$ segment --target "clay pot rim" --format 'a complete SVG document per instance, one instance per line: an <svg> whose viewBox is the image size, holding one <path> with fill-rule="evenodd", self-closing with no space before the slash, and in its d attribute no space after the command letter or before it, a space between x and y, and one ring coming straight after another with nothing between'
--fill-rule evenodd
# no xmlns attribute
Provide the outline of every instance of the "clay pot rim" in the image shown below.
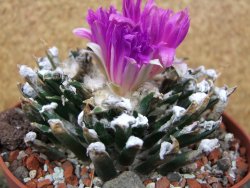
<svg viewBox="0 0 250 188"><path fill-rule="evenodd" d="M226 127L226 128L229 132L233 132L239 140L243 143L244 143L243 146L245 146L247 150L247 156L248 168L248 172L244 178L239 182L232 186L231 188L238 188L242 187L250 181L250 135L246 133L240 125L231 117L226 113L223 113L223 121ZM236 132L235 130L237 129L238 131Z"/></svg>
<svg viewBox="0 0 250 188"><path fill-rule="evenodd" d="M235 136L241 140L241 141L244 140L248 142L243 145L247 147L245 148L250 148L250 136L243 130L239 124L235 122L232 118L225 113L223 113L223 122L225 123L227 131L228 129L229 131L229 132L233 132L235 135L235 131L230 131L232 130L237 129L238 131L236 135L238 136ZM0 167L2 168L4 176L6 176L16 185L21 188L27 188L27 186L26 186L18 180L8 168L5 164L3 160L2 156L0 156ZM237 183L233 186L230 188L237 188L241 187L247 183L250 179L250 164L249 166L248 172L247 174L241 181ZM250 149L247 149L247 155L248 165L250 161ZM20 107L20 104L17 105L13 107ZM229 125L226 124L231 124ZM239 136L240 134L240 138Z"/></svg>

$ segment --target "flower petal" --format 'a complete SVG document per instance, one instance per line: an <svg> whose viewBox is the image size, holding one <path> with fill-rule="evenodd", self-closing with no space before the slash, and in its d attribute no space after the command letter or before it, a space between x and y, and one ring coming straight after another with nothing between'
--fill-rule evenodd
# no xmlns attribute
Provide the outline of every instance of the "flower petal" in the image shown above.
<svg viewBox="0 0 250 188"><path fill-rule="evenodd" d="M85 28L75 28L73 31L73 33L77 36L81 38L85 38L91 40L92 39L92 35L90 30Z"/></svg>
<svg viewBox="0 0 250 188"><path fill-rule="evenodd" d="M172 66L174 60L175 54L175 48L169 48L165 46L161 46L163 47L160 47L159 52L159 58L162 64L165 68Z"/></svg>
<svg viewBox="0 0 250 188"><path fill-rule="evenodd" d="M97 61L97 65L101 72L105 75L108 80L110 80L109 77L109 76L106 69L104 58L102 54L102 52L101 48L98 44L91 42L89 43L87 43L87 47L91 49L94 53L93 53L95 58Z"/></svg>
<svg viewBox="0 0 250 188"><path fill-rule="evenodd" d="M162 65L161 64L160 62L159 64L159 60L151 60L150 63L142 65L140 68L140 69L137 74L136 80L133 83L131 87L131 90L135 90L139 88L142 83L146 81L152 76L152 72L153 70L157 70L161 69L161 71L164 70Z"/></svg>
<svg viewBox="0 0 250 188"><path fill-rule="evenodd" d="M123 6L122 12L123 10L123 16L124 16L131 19L132 20L136 23L139 22L141 13L141 9L140 8L141 4L141 0L136 0L136 4L134 1L135 0L123 0L123 4L122 8Z"/></svg>
<svg viewBox="0 0 250 188"><path fill-rule="evenodd" d="M168 22L163 30L164 30L163 35L163 41L167 43L169 47L173 48L177 48L184 39L188 32L190 24L190 21L187 8L184 10L172 15L169 19Z"/></svg>

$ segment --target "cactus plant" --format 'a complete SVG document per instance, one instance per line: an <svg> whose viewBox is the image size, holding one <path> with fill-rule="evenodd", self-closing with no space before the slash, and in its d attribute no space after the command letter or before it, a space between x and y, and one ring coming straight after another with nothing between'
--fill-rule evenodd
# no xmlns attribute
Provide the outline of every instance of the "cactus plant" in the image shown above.
<svg viewBox="0 0 250 188"><path fill-rule="evenodd" d="M149 173L155 169L164 174L198 158L203 151L198 148L194 150L187 150L188 146L209 137L219 126L221 122L221 115L230 95L235 90L227 87L218 88L214 85L217 75L214 70L206 70L203 66L196 69L187 69L185 74L179 72L184 69L178 65L167 69L152 80L144 83L141 87L126 98L115 95L111 90L92 62L91 53L84 50L72 51L67 62L78 65L78 69L73 76L66 73L64 63L59 63L58 55L50 53L56 48L52 48L48 50L48 56L37 60L38 68L34 70L24 65L20 66L20 74L25 78L26 82L19 85L22 96L22 108L32 122L31 124L37 130L48 137L50 144L44 143L37 139L31 143L33 147L42 148L47 152L53 152L53 156L63 157L64 153L60 152L60 148L66 148L70 150L81 160L88 160L88 156L93 161L98 175L105 180L115 177L118 171L127 168L142 173ZM92 89L90 85L85 83L86 79L98 82ZM180 65L185 67L184 62ZM53 59L58 60L56 64Z"/></svg>
<svg viewBox="0 0 250 188"><path fill-rule="evenodd" d="M46 143L35 136L26 136L26 143L32 146L50 154L55 158L62 158L66 149L72 151L78 159L83 161L90 160L94 163L96 174L105 181L115 177L120 172L128 169L143 174L148 174L153 171L165 174L197 159L203 153L210 152L213 148L218 147L218 140L212 137L212 133L221 125L221 116L229 97L236 88L220 87L215 86L217 72L211 69L206 69L202 66L196 69L188 68L183 60L170 58L165 62L163 53L154 56L160 60L155 60L139 65L140 69L134 78L129 78L133 72L133 67L127 67L124 74L119 75L119 69L111 70L113 62L105 61L109 49L98 44L98 40L94 34L96 24L92 29L92 36L87 30L77 29L75 33L86 36L95 42L88 44L88 48L71 51L66 61L60 61L57 48L53 47L48 50L45 57L36 59L38 67L33 69L24 65L20 65L20 74L25 80L25 84L19 84L19 88L22 94L22 108L31 121L31 125L40 133L44 135L50 140ZM181 34L182 38L175 37L176 42L171 49L175 49L185 37L189 24L186 10L174 15L168 13L170 23L177 25L172 34ZM127 12L134 11L133 6L139 6L134 4L128 7L129 1L123 0L124 15L131 16ZM118 17L114 18L115 10L111 7L109 17L112 12L114 20L119 23ZM92 24L94 12L90 12L88 21ZM190 148L191 144L201 142L198 148ZM148 1L144 12L148 10L153 1ZM146 58L141 56L133 57L137 61L141 61L140 57ZM179 19L178 23L172 23L176 21L173 17ZM123 76L123 81L119 80L118 76ZM167 50L164 54L170 57ZM128 58L123 63L127 64Z"/></svg>

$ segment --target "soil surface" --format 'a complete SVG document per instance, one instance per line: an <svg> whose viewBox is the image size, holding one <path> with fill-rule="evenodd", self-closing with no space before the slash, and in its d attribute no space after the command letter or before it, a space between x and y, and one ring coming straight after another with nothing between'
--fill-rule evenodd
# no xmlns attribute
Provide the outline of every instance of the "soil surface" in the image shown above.
<svg viewBox="0 0 250 188"><path fill-rule="evenodd" d="M26 133L30 131L32 129L29 121L21 110L22 109L16 108L14 108L0 113L0 146L6 149L10 150L14 150L17 148L23 148L24 144L23 139Z"/></svg>

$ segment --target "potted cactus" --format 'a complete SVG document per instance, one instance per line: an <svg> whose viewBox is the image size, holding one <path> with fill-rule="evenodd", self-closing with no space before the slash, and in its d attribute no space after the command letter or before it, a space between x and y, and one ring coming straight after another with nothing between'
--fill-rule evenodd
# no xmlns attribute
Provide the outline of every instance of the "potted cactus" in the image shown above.
<svg viewBox="0 0 250 188"><path fill-rule="evenodd" d="M25 83L18 85L22 95L21 102L21 109L30 122L31 129L27 130L23 138L25 145L25 149L20 149L16 152L3 152L2 155L9 166L8 158L15 156L13 160L20 160L28 171L27 177L18 178L22 181L12 187L21 187L25 185L29 187L110 187L120 184L115 187L184 187L219 186L230 187L241 181L248 172L248 165L246 161L246 145L249 149L249 139L245 134L241 133L248 144L241 146L234 135L226 131L223 122L227 121L226 126L230 125L227 117L223 120L222 114L230 96L236 89L216 86L215 82L218 76L215 70L206 69L202 66L194 69L188 67L184 59L175 59L175 51L185 37L188 32L190 21L187 9L177 13L157 7L153 0L148 0L143 10L141 10L141 1L123 0L123 9L121 14L112 6L107 10L100 8L96 12L89 10L87 20L91 29L78 28L73 31L77 36L90 40L86 49L78 49L70 52L67 60L60 61L57 47L49 48L45 56L36 60L37 68L33 69L24 65L19 66L21 76L25 79ZM119 183L119 178L127 181L125 185ZM127 180L125 176L128 172L133 174Z"/></svg>

